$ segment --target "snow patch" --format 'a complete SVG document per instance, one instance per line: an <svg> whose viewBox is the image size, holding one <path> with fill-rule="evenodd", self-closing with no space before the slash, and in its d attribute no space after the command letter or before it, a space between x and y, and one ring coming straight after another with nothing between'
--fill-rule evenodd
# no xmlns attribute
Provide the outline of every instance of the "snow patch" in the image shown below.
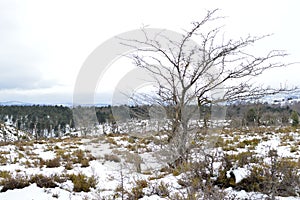
<svg viewBox="0 0 300 200"><path fill-rule="evenodd" d="M229 172L228 170L226 174L228 179L229 178L231 177L230 175L231 171L234 175L235 177L235 183L238 183L245 178L249 176L250 172L251 171L245 168L243 168L237 167L239 168L229 170Z"/></svg>

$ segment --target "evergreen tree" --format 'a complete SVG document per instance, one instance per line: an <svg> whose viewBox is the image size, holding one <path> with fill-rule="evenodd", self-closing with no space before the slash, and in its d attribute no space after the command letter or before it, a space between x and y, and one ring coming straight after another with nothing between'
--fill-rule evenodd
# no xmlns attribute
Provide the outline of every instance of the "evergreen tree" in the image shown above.
<svg viewBox="0 0 300 200"><path fill-rule="evenodd" d="M299 116L297 112L295 111L293 111L291 115L292 125L293 127L297 127L299 123Z"/></svg>

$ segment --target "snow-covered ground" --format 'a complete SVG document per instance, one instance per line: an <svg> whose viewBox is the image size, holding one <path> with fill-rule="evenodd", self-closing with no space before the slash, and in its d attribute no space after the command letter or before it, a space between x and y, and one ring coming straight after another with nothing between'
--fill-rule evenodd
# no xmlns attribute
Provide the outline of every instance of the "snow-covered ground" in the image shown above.
<svg viewBox="0 0 300 200"><path fill-rule="evenodd" d="M14 127L9 124L1 124L0 122L0 142L7 142L16 141L20 139L29 139L29 138L28 134L21 130L18 130Z"/></svg>
<svg viewBox="0 0 300 200"><path fill-rule="evenodd" d="M76 200L83 199L122 199L122 192L125 199L130 199L134 194L140 199L176 199L176 194L183 194L188 190L179 182L186 175L182 172L170 171L164 161L159 159L162 148L161 143L166 136L135 137L125 134L109 134L96 137L87 137L55 139L35 141L3 143L0 147L0 175L1 191L4 183L15 177L29 178L39 174L52 178L56 176L66 179L60 182L54 181L57 186L53 188L40 188L37 183L31 182L27 187L0 192L0 200L6 200L22 199L27 200L59 199L63 200L68 199ZM262 158L265 164L272 164L268 154L272 150L276 150L279 157L297 160L300 158L298 146L300 142L300 135L298 130L286 130L264 127L266 128L244 131L227 129L219 133L217 146L212 150L215 160L212 164L214 173L218 173L222 166L221 156L225 154L233 156L238 155L242 152L253 152L258 158ZM93 177L97 179L97 184L87 192L78 192L74 191L75 182L68 178L73 174L83 174L87 177ZM227 199L266 199L267 195L256 192L247 192L243 190L237 190L231 187L221 189ZM251 169L255 164L244 161L248 164L234 166L226 171L227 178L234 174L236 184L249 176ZM49 167L48 161L58 158L59 166ZM275 197L279 199L292 200L300 198L295 196ZM87 158L88 164L83 164ZM71 168L66 166L71 163ZM135 193L141 192L140 196Z"/></svg>

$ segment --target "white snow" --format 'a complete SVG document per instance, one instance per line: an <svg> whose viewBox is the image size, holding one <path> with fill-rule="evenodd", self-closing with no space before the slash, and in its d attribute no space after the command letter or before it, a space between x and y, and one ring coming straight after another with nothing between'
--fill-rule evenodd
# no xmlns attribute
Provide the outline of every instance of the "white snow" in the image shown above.
<svg viewBox="0 0 300 200"><path fill-rule="evenodd" d="M238 167L237 169L232 169L226 172L228 173L226 174L229 179L230 177L230 172L232 172L234 174L235 178L235 183L239 183L242 180L248 176L249 176L250 172L250 170L245 168Z"/></svg>
<svg viewBox="0 0 300 200"><path fill-rule="evenodd" d="M159 171L165 165L155 156L161 148L152 142L146 145L153 151L148 152L139 150L139 155L143 161L141 167L143 172L148 172L148 174L138 173L134 170L134 165L131 163L126 163L122 154L118 155L123 162L117 162L107 161L103 158L105 154L113 154L116 150L121 151L129 150L125 147L130 144L124 137L130 137L121 135L117 137L111 137L118 145L111 144L104 139L92 142L94 138L80 138L78 143L72 143L72 138L65 138L69 142L60 142L51 144L46 142L36 143L32 146L24 147L29 152L37 155L32 156L45 160L52 159L57 156L52 147L57 146L62 149L74 151L78 149L87 150L97 159L89 162L90 166L84 168L79 164L75 164L73 170L66 170L63 166L55 168L47 168L39 165L27 167L24 163L27 161L32 162L35 160L26 154L27 151L20 151L16 145L12 144L4 146L0 146L0 151L10 153L2 155L9 158L9 163L5 165L0 165L0 171L10 171L14 175L18 174L30 176L36 174L42 174L46 176L77 173L82 173L89 177L94 175L98 180L97 188L87 193L83 192L72 192L73 184L70 180L61 184L55 188L39 188L36 184L32 184L26 188L20 189L9 190L0 194L0 200L7 200L22 199L29 200L33 199L40 200L57 199L62 200L67 199L78 200L87 197L91 199L97 196L105 199L111 197L123 178L125 188L129 191L134 187L135 181L140 179L147 180L150 186L142 190L147 194L141 199L145 200L166 199L153 194L151 194L151 187L162 182L170 187L170 193L182 192L181 187L178 182L182 175L175 176L171 173L165 174ZM282 145L282 135L275 133L270 133L268 141L261 140L257 146L251 151L262 157L266 157L269 151L273 149L277 150L279 156L286 157L293 157L298 158L296 154L290 152L290 145ZM242 191L236 191L228 187L225 191L228 197L233 196L238 199L261 199L266 197L265 195L258 193ZM250 174L251 165L249 166L235 167L228 171L226 175L230 178L230 171L234 174L236 183L238 183ZM240 142L246 139L250 140L255 138L262 139L257 133L250 136L245 135L240 135ZM222 161L217 159L213 164L214 174L218 174L218 170L222 165ZM236 154L250 150L246 148L238 148L226 153ZM296 141L288 141L292 144L298 144L300 138L298 133L291 133ZM276 199L285 200L293 200L300 199L299 197L279 197ZM213 155L219 156L221 148L212 150ZM24 154L24 158L18 159L18 153ZM17 163L11 162L17 157ZM266 164L271 161L265 159ZM235 136L241 133L234 133ZM151 181L148 177L152 177ZM121 171L123 175L121 178ZM161 176L159 178L152 178Z"/></svg>

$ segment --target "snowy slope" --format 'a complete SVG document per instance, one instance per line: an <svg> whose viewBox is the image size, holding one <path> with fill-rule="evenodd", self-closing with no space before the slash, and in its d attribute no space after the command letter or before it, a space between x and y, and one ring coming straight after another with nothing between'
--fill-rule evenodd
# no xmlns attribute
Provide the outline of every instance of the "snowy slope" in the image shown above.
<svg viewBox="0 0 300 200"><path fill-rule="evenodd" d="M28 134L23 131L19 130L18 130L14 127L7 124L1 124L0 122L0 142L6 142L17 141L19 139L25 139L29 138Z"/></svg>

